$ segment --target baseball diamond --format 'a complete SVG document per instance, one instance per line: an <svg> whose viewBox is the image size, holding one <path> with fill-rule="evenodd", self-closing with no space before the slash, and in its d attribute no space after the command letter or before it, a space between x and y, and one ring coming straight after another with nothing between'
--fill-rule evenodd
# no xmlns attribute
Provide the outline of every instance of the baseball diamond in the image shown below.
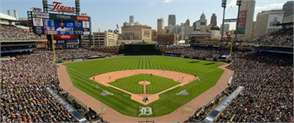
<svg viewBox="0 0 294 123"><path fill-rule="evenodd" d="M146 85L147 86L146 91L148 91L148 94L154 94L166 89L167 89L175 85L178 85L179 83L170 79L165 78L153 75L141 74L137 75L135 75L117 80L110 84L112 84L112 85L129 91L137 94L141 94L144 93L144 85ZM148 85L144 83L144 81L148 81L149 83ZM139 83L142 82L143 79L143 83Z"/></svg>
<svg viewBox="0 0 294 123"><path fill-rule="evenodd" d="M67 69L60 72L60 76L64 76L64 72L68 74L74 87L90 96L88 98L93 98L97 101L103 103L107 107L114 109L114 112L119 112L119 115L124 115L128 117L138 118L138 119L146 117L163 117L168 116L179 110L183 110L183 105L187 104L214 86L223 74L227 73L220 66L225 65L225 63L200 60L196 60L176 57L164 56L112 56L114 57L100 59L77 62L67 63L63 65L59 68ZM109 92L113 95L102 95L100 94L105 91ZM90 106L89 102L85 100L79 100L83 103ZM206 95L206 100L213 98L213 95ZM71 85L66 81L60 81L66 86ZM185 91L186 95L179 95L180 91ZM146 108L152 112L142 113ZM191 115L191 111L185 109L185 112ZM205 105L200 101L198 105ZM191 107L192 111L195 107ZM228 74L228 77L233 74ZM111 118L106 120L111 121ZM64 80L61 77L60 80ZM70 94L74 96L76 94ZM95 110L100 110L99 108Z"/></svg>

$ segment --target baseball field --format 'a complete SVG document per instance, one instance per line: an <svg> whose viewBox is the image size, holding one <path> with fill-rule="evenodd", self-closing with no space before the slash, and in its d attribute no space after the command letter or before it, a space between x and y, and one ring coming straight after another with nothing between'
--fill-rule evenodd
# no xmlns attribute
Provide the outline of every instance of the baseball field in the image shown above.
<svg viewBox="0 0 294 123"><path fill-rule="evenodd" d="M218 67L223 63L218 62L206 61L164 56L116 56L114 57L85 61L68 63L65 64L70 77L75 87L79 88L82 91L119 112L125 115L135 117L153 117L160 116L171 113L181 106L187 103L216 84L216 83L224 71Z"/></svg>

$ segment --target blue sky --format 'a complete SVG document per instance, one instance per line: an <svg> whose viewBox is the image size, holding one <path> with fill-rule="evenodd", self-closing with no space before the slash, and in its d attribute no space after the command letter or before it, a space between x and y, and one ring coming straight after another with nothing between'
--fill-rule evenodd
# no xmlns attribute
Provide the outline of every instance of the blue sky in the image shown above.
<svg viewBox="0 0 294 123"><path fill-rule="evenodd" d="M165 24L167 24L167 18L169 14L176 14L177 20L177 24L183 23L186 19L190 19L191 23L199 19L202 12L204 12L209 23L211 14L216 12L218 19L218 23L220 26L222 15L221 0L81 0L81 11L86 13L92 17L93 27L93 31L103 31L109 29L115 29L115 25L118 24L121 26L123 22L128 21L128 15L135 15L135 21L152 26L154 29L156 26L156 18L164 18ZM4 13L9 9L16 9L20 17L26 17L26 11L33 7L42 7L42 0L0 0L0 11ZM290 0L256 0L256 13L265 10L282 8L282 6L285 2ZM237 13L236 0L228 0L228 5L226 18L236 18ZM58 0L69 6L74 6L74 0Z"/></svg>

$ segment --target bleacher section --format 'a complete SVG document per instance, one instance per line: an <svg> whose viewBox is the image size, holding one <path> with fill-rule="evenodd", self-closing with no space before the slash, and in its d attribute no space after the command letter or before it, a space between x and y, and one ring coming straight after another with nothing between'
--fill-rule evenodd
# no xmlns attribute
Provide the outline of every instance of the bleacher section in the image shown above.
<svg viewBox="0 0 294 123"><path fill-rule="evenodd" d="M19 28L13 25L8 25L0 24L0 34L1 52L1 56L6 55L10 55L20 53L28 53L32 52L35 47L36 49L36 42L43 41L47 40L45 36L40 36L36 35L28 30L27 29Z"/></svg>
<svg viewBox="0 0 294 123"><path fill-rule="evenodd" d="M124 44L126 45L121 45L119 51L120 54L129 55L160 55L161 53L159 47L155 44Z"/></svg>

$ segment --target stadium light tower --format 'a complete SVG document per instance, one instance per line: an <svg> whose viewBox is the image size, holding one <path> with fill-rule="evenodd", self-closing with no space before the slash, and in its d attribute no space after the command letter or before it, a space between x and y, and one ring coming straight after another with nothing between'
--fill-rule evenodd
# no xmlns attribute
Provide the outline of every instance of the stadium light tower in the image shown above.
<svg viewBox="0 0 294 123"><path fill-rule="evenodd" d="M241 0L237 0L236 6L237 4L238 8L238 12L236 24L235 38L236 41L238 41L239 28L239 24L240 12L240 7L242 3Z"/></svg>
<svg viewBox="0 0 294 123"><path fill-rule="evenodd" d="M80 14L80 0L75 0L75 4L76 10L75 11L77 16L81 15Z"/></svg>
<svg viewBox="0 0 294 123"><path fill-rule="evenodd" d="M43 6L43 12L48 13L48 0L42 0Z"/></svg>
<svg viewBox="0 0 294 123"><path fill-rule="evenodd" d="M232 56L234 44L235 42L236 41L238 41L239 28L239 24L240 12L240 7L242 2L240 1L242 0L237 0L236 6L237 4L238 8L238 13L236 21L235 37L235 41L234 40L232 40L230 50L230 55Z"/></svg>
<svg viewBox="0 0 294 123"><path fill-rule="evenodd" d="M224 26L225 16L225 12L227 1L228 0L222 0L223 16L222 24L221 33L221 41L224 41L223 37L224 39Z"/></svg>

